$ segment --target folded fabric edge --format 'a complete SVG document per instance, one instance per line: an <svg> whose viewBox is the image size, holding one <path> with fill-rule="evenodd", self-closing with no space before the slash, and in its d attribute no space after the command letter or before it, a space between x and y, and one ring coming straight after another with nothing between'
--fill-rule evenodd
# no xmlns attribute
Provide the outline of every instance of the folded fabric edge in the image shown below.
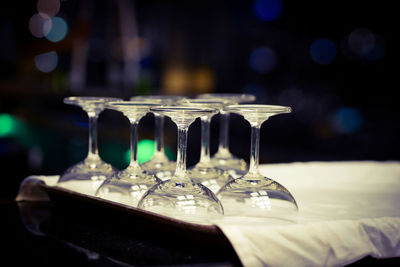
<svg viewBox="0 0 400 267"><path fill-rule="evenodd" d="M400 225L400 217L379 217L377 218L367 218L353 221L345 220L335 221L332 225L327 221L315 222L302 225L282 226L260 227L244 226L227 224L218 226L232 245L244 266L254 266L258 265L279 266L279 260L286 256L287 266L303 266L318 265L333 266L350 264L367 256L379 259L400 257L400 235L397 230ZM319 251L317 253L308 254L310 250ZM325 237L329 235L331 237L327 243ZM259 237L263 235L265 239L261 241ZM359 248L354 251L349 248Z"/></svg>
<svg viewBox="0 0 400 267"><path fill-rule="evenodd" d="M21 183L15 200L17 202L46 202L50 201L50 199L47 193L42 190L40 186L42 184L47 184L45 180L49 180L56 179L55 176L37 176L34 175L26 177Z"/></svg>

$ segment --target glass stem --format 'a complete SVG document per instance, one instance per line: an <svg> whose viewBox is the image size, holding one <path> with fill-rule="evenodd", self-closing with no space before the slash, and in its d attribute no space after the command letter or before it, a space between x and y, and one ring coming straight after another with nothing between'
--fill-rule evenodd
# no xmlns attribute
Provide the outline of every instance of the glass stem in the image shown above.
<svg viewBox="0 0 400 267"><path fill-rule="evenodd" d="M164 143L163 134L164 120L164 116L159 115L155 114L155 148L154 157L155 157L159 158L164 156Z"/></svg>
<svg viewBox="0 0 400 267"><path fill-rule="evenodd" d="M209 163L210 161L210 145L209 143L211 117L201 117L201 151L200 162L205 163Z"/></svg>
<svg viewBox="0 0 400 267"><path fill-rule="evenodd" d="M136 120L130 120L130 163L129 165L130 167L139 168L139 164L137 158L137 154L138 134L138 121Z"/></svg>
<svg viewBox="0 0 400 267"><path fill-rule="evenodd" d="M252 123L251 126L251 142L250 161L250 165L248 173L251 174L258 174L259 172L259 154L260 134L260 130L261 124L259 123Z"/></svg>
<svg viewBox="0 0 400 267"><path fill-rule="evenodd" d="M188 126L186 126L178 125L178 143L177 158L177 162L175 174L176 177L186 180L185 176L186 170L186 156L187 142Z"/></svg>
<svg viewBox="0 0 400 267"><path fill-rule="evenodd" d="M95 112L88 112L89 122L89 145L88 152L89 156L96 156L98 155L97 136L97 122L98 114Z"/></svg>
<svg viewBox="0 0 400 267"><path fill-rule="evenodd" d="M229 134L228 136L229 130L229 113L227 112L221 111L220 114L220 126L219 145L218 152L224 154L229 154Z"/></svg>

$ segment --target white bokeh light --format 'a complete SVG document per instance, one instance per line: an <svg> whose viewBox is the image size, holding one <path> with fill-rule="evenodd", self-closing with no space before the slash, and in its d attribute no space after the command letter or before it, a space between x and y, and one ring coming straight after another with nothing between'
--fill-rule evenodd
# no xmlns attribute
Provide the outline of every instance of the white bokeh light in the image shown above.
<svg viewBox="0 0 400 267"><path fill-rule="evenodd" d="M47 35L50 31L52 27L52 22L50 17L45 14L39 13L41 14L37 13L30 18L29 23L29 29L32 35L38 38L41 38Z"/></svg>

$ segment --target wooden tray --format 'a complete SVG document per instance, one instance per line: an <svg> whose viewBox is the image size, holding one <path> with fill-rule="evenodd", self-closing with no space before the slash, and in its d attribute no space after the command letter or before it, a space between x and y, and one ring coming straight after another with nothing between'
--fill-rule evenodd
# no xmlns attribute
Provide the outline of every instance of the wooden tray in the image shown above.
<svg viewBox="0 0 400 267"><path fill-rule="evenodd" d="M56 206L61 208L63 213L85 220L89 219L99 223L116 227L120 230L135 231L138 229L147 232L151 231L153 236L176 242L190 241L191 244L211 246L215 248L232 250L231 244L219 228L214 225L205 225L187 222L132 207L93 197L59 187L42 184L42 190L48 193L51 200Z"/></svg>

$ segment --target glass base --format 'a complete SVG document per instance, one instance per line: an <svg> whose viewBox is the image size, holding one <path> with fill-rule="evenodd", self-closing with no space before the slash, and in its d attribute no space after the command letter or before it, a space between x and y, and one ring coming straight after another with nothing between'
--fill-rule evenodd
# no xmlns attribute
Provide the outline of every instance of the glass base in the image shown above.
<svg viewBox="0 0 400 267"><path fill-rule="evenodd" d="M205 164L201 163L196 164L193 168L187 170L187 174L190 178L193 183L200 183L210 189L214 194L218 192L221 187L234 178L227 172L221 169L217 169L210 164Z"/></svg>
<svg viewBox="0 0 400 267"><path fill-rule="evenodd" d="M172 161L169 161L168 158L164 157L158 157L156 158L154 157L150 160L145 162L140 165L142 169L146 171L148 173L154 175L160 179L164 181L169 179L174 175L176 168L176 162Z"/></svg>
<svg viewBox="0 0 400 267"><path fill-rule="evenodd" d="M186 221L203 224L209 224L209 219L220 218L223 214L223 209L220 202L212 191L206 187L200 184L196 184L189 182L179 182L178 178L173 177L171 180L164 181L151 188L143 197L137 206L142 209L167 216Z"/></svg>
<svg viewBox="0 0 400 267"><path fill-rule="evenodd" d="M235 178L241 177L247 173L247 164L245 160L237 158L229 152L225 153L217 152L211 159L211 164L217 168L226 171Z"/></svg>
<svg viewBox="0 0 400 267"><path fill-rule="evenodd" d="M58 181L57 185L83 194L93 195L97 189L103 182L105 180L111 177L115 173L116 169L111 165L103 161L99 156L95 155L90 155L84 160L72 166L65 171L60 177Z"/></svg>
<svg viewBox="0 0 400 267"><path fill-rule="evenodd" d="M275 220L282 220L296 223L298 215L298 207L294 198L287 189L277 182L260 174L248 174L240 178L231 181L221 188L217 195L224 207L225 215L230 216L266 217Z"/></svg>
<svg viewBox="0 0 400 267"><path fill-rule="evenodd" d="M127 205L137 207L137 204L145 192L152 187L162 181L153 175L151 175L146 172L141 170L136 167L129 166L129 167L122 171L117 172L116 174L109 179L105 180L103 184L99 187L95 194L98 197L109 200L115 202Z"/></svg>

